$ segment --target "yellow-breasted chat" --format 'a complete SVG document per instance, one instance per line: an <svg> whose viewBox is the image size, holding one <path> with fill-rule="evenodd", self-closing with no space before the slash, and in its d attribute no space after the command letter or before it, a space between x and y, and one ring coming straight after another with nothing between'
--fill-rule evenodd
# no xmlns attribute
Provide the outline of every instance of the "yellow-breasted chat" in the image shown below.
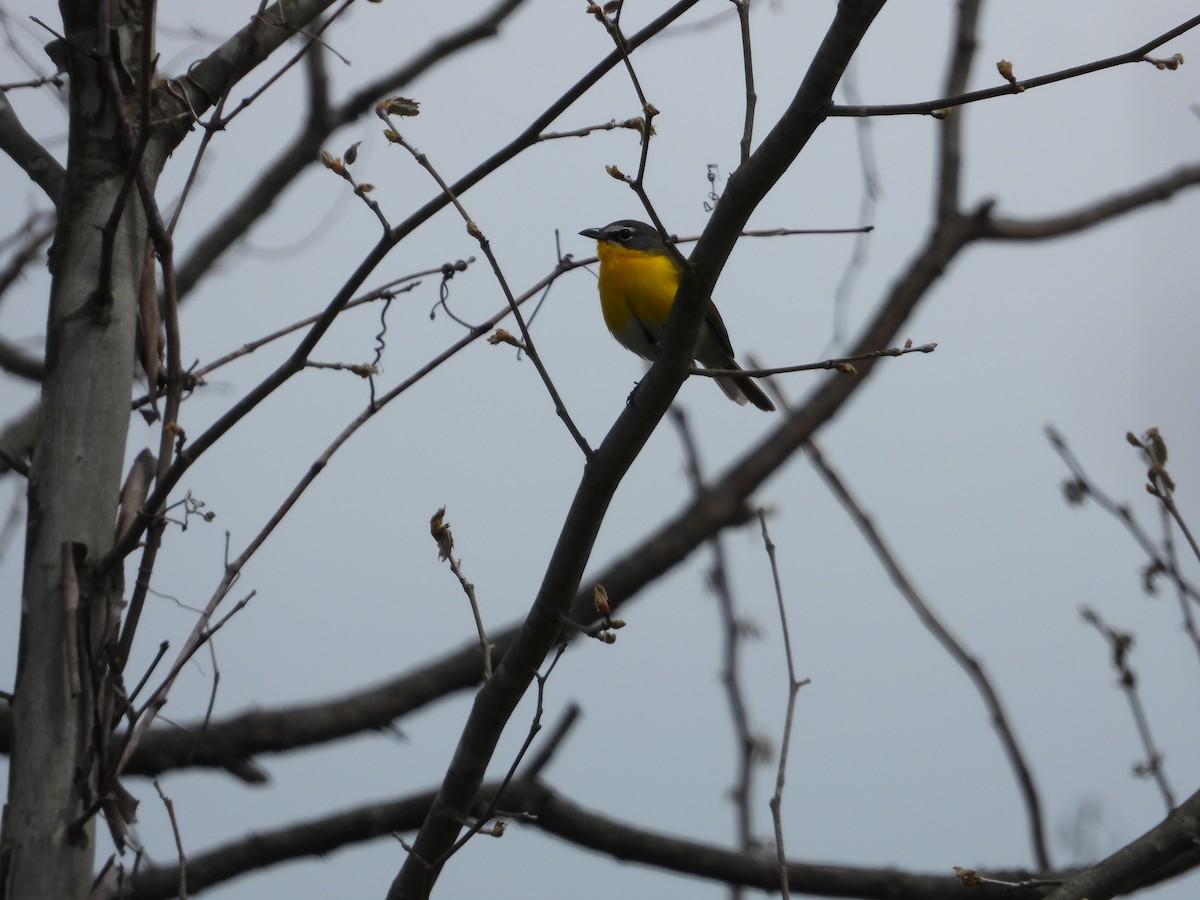
<svg viewBox="0 0 1200 900"><path fill-rule="evenodd" d="M598 285L604 321L615 339L629 350L652 362L657 359L659 343L681 279L681 270L656 229L649 224L635 220L619 220L603 227L584 229L580 234L597 240L600 265ZM709 300L694 352L694 359L706 368L740 370L726 328L714 303ZM751 403L764 411L774 411L774 404L750 377L734 375L713 378L725 394L739 404Z"/></svg>

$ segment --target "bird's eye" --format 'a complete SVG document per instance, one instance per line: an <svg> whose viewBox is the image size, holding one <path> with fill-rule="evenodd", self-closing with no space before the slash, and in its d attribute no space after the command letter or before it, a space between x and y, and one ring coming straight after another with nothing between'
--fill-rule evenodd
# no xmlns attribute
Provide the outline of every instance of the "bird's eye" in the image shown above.
<svg viewBox="0 0 1200 900"><path fill-rule="evenodd" d="M628 242L633 236L633 230L628 227L623 227L616 233L616 239L622 242Z"/></svg>

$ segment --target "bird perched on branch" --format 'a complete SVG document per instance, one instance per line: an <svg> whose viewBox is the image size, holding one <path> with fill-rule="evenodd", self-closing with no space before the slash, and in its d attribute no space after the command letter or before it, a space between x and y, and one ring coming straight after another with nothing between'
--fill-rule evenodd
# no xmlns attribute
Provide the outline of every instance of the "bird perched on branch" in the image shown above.
<svg viewBox="0 0 1200 900"><path fill-rule="evenodd" d="M657 359L659 343L681 279L681 269L657 230L649 224L635 220L619 220L603 227L584 229L580 234L597 240L600 267L598 288L605 323L616 340L629 350L652 362ZM693 357L706 368L739 370L726 328L714 303L709 299ZM743 375L726 375L713 378L727 396L740 404L750 403L765 411L773 411L775 406L751 377Z"/></svg>

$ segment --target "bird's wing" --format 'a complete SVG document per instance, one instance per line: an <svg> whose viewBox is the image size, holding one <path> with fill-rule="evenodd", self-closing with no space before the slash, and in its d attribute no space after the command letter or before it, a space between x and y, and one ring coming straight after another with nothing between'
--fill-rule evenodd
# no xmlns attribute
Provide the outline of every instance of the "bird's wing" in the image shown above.
<svg viewBox="0 0 1200 900"><path fill-rule="evenodd" d="M704 325L717 341L723 351L732 359L734 353L728 333L714 302L710 299L707 305Z"/></svg>

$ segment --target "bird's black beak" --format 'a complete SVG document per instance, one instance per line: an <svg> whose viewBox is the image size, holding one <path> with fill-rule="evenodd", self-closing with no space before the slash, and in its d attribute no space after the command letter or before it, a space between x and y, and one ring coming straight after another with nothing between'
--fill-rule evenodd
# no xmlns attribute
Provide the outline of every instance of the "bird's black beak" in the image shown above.
<svg viewBox="0 0 1200 900"><path fill-rule="evenodd" d="M605 235L602 229L598 228L587 228L578 233L582 236L589 237L598 240L606 240Z"/></svg>

